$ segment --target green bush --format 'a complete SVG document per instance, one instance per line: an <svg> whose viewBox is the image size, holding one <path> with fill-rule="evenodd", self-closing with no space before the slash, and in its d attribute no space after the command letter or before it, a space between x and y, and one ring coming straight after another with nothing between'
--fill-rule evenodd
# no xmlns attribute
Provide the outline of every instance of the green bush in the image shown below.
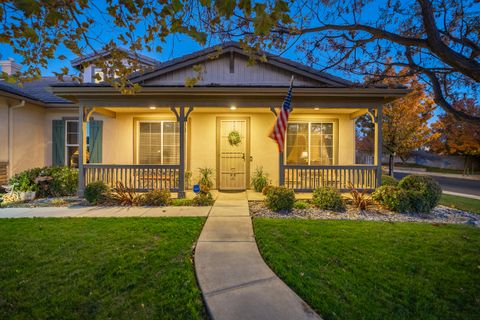
<svg viewBox="0 0 480 320"><path fill-rule="evenodd" d="M107 193L109 192L109 188L108 187L104 182L100 181L96 181L90 183L85 187L84 194L85 199L91 204L95 205L104 202L107 197Z"/></svg>
<svg viewBox="0 0 480 320"><path fill-rule="evenodd" d="M251 183L254 188L255 192L262 192L263 188L267 186L269 183L267 175L263 172L263 167L257 167L251 179L252 181Z"/></svg>
<svg viewBox="0 0 480 320"><path fill-rule="evenodd" d="M171 203L172 206L192 206L192 201L191 199L183 198L176 198L178 199L173 199Z"/></svg>
<svg viewBox="0 0 480 320"><path fill-rule="evenodd" d="M438 205L442 192L440 185L430 176L414 175L410 175L403 178L399 183L399 187L405 190L408 194L410 198L410 205L412 210L416 212L429 212Z"/></svg>
<svg viewBox="0 0 480 320"><path fill-rule="evenodd" d="M266 203L267 207L274 211L291 211L294 205L295 201L295 195L294 190L283 187L271 187L268 191L266 198Z"/></svg>
<svg viewBox="0 0 480 320"><path fill-rule="evenodd" d="M381 186L387 186L385 185L392 186L398 186L398 180L391 176L387 175L382 175L382 179Z"/></svg>
<svg viewBox="0 0 480 320"><path fill-rule="evenodd" d="M382 186L376 189L372 194L372 198L384 207L390 210L398 212L406 212L411 209L410 204L410 198L408 192L398 187L394 186L386 186Z"/></svg>
<svg viewBox="0 0 480 320"><path fill-rule="evenodd" d="M321 187L316 189L313 193L312 200L313 204L317 207L324 210L341 211L345 210L345 203L341 195L337 189L330 187Z"/></svg>
<svg viewBox="0 0 480 320"><path fill-rule="evenodd" d="M301 209L299 210L306 209L308 207L308 203L304 201L299 200L295 202L293 207L296 209Z"/></svg>
<svg viewBox="0 0 480 320"><path fill-rule="evenodd" d="M170 204L171 202L171 195L169 190L152 190L142 195L142 196L139 202L140 205L149 206L166 206Z"/></svg>
<svg viewBox="0 0 480 320"><path fill-rule="evenodd" d="M192 202L191 202L193 206L209 206L213 205L214 201L212 194L209 192L200 192L193 198Z"/></svg>
<svg viewBox="0 0 480 320"><path fill-rule="evenodd" d="M76 195L78 184L78 170L74 168L64 167L45 167L43 168L33 168L19 173L9 180L9 185L15 185L15 190L20 192L31 191L37 191L37 197L66 196ZM39 178L44 177L44 180Z"/></svg>

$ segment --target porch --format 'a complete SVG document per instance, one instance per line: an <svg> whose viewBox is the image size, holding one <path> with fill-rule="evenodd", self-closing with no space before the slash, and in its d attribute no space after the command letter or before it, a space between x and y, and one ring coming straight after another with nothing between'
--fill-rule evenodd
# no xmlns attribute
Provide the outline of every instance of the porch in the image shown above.
<svg viewBox="0 0 480 320"><path fill-rule="evenodd" d="M315 124L332 123L332 152L328 151L328 146L319 151L311 152L310 146L302 146L308 151L293 150L287 146L285 153L279 154L273 141L267 137L269 127L275 122L275 115L270 108L237 107L234 112L228 107L158 107L154 109L148 107L138 107L125 110L120 107L84 107L79 110L82 124L79 128L79 140L83 141L79 150L80 191L89 183L100 180L114 188L119 181L128 189L143 192L155 189L167 189L183 198L196 179L189 182L184 173L195 171L202 166L211 167L214 171L215 189L226 190L241 190L250 189L252 173L256 167L262 166L268 172L273 184L283 185L298 192L309 192L321 186L330 186L343 191L348 190L351 185L359 189L373 190L379 185L381 168L377 161L381 130L379 118L381 107L370 108L334 108L298 107L291 115L291 122L302 124L310 132ZM178 129L178 143L173 151L176 156L172 163L154 164L141 162L139 153L137 132L139 123L146 123L170 118L169 123L174 123ZM113 146L104 145L103 163L87 163L85 158L87 141L85 133L86 125L93 116L97 119L104 119L106 129L114 123L134 123L129 129L124 126L115 128L116 149L124 147L121 158L110 156ZM357 117L364 114L371 114L377 129L375 160L374 165L362 164L355 164L352 137L346 133L354 130L354 122ZM221 121L236 125L241 134L244 147L232 147L220 141L224 138ZM128 131L125 137L133 137L133 144L119 144L117 140L122 139L124 131ZM234 181L230 188L225 188L225 180ZM237 124L245 120L244 133ZM313 144L314 136L304 138ZM127 163L109 162L116 159ZM294 137L289 140L297 142L298 138ZM236 166L235 170L230 171L230 167ZM105 134L105 140L111 141ZM241 170L237 170L239 166L243 166Z"/></svg>

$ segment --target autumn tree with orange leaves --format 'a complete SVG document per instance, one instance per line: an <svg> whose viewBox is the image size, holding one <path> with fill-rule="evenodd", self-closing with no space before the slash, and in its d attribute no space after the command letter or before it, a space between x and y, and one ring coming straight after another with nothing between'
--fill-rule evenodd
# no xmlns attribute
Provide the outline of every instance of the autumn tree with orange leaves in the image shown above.
<svg viewBox="0 0 480 320"><path fill-rule="evenodd" d="M419 82L417 76L406 76L407 69L397 72L392 68L385 71L389 76L378 81L374 79L368 79L368 81L383 85L393 86L402 85L409 87L412 91L404 97L396 100L383 106L383 149L389 156L389 175L393 175L393 164L394 156L398 155L402 160L406 160L409 156L411 152L427 145L431 138L431 131L427 123L433 115L434 105L433 99L425 92L425 85ZM357 141L361 147L363 142L367 143L373 140L373 136L374 132L372 123L368 124L368 118L365 117L357 122L360 126L365 126L361 130L363 134L362 141Z"/></svg>
<svg viewBox="0 0 480 320"><path fill-rule="evenodd" d="M464 156L465 159L464 166L464 175L473 172L473 158L480 158L480 126L468 122L460 121L450 114L445 114L438 117L438 120L432 124L433 135L430 144L432 151L441 154ZM480 107L474 99L464 99L456 102L454 106L458 109L469 113L473 115L480 116Z"/></svg>

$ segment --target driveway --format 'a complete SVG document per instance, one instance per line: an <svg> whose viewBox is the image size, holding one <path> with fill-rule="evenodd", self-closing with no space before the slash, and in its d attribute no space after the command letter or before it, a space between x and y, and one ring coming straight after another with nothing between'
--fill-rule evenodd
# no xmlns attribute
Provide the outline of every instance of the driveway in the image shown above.
<svg viewBox="0 0 480 320"><path fill-rule="evenodd" d="M446 177L438 176L432 176L432 178L436 180L442 187L444 191L448 191L453 192L473 195L480 196L480 180L471 180L467 179ZM395 178L400 179L411 173L405 173L395 172ZM429 174L424 172L419 172L419 174Z"/></svg>

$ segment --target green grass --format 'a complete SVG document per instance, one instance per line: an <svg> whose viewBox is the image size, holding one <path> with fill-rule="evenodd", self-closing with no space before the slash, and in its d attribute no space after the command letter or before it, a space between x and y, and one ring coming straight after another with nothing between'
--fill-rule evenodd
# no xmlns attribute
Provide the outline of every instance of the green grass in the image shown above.
<svg viewBox="0 0 480 320"><path fill-rule="evenodd" d="M0 319L191 319L200 319L205 317L200 291L197 287L192 262L192 245L199 235L204 222L203 218L80 218L53 219L0 219Z"/></svg>
<svg viewBox="0 0 480 320"><path fill-rule="evenodd" d="M462 210L475 213L480 215L480 200L451 195L444 194L443 193L440 202L440 204L450 207L456 208Z"/></svg>
<svg viewBox="0 0 480 320"><path fill-rule="evenodd" d="M435 225L411 223L390 223L347 221L293 220L256 218L254 222L256 238L264 259L278 275L325 319L478 319L480 307L480 230L473 227L454 225Z"/></svg>

